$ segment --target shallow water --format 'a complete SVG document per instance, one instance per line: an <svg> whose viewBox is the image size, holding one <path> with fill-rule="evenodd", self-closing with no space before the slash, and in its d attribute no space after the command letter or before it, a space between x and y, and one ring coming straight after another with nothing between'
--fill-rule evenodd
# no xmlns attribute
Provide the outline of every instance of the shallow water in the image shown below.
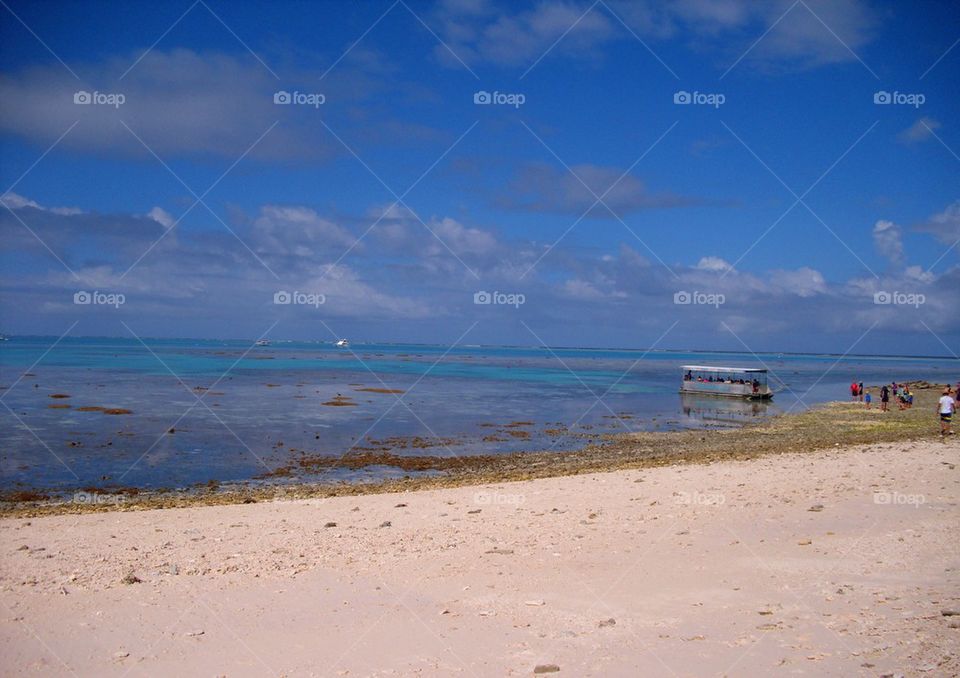
<svg viewBox="0 0 960 678"><path fill-rule="evenodd" d="M183 487L203 482L247 482L306 453L339 456L352 449L388 449L396 454L457 455L551 449L576 449L602 432L731 426L846 396L852 377L869 384L908 379L955 382L960 374L957 360L850 356L702 353L698 352L358 344L344 350L320 343L282 342L255 348L243 341L148 340L149 349L135 339L65 338L53 347L55 337L12 338L0 344L0 414L0 486L57 489L116 486ZM777 396L771 405L678 395L682 363L768 367ZM406 474L395 468L376 466L359 471L335 470L323 475L326 480L362 481ZM129 415L79 410L83 407L130 409ZM327 405L339 395L349 397L347 406ZM361 388L404 391L400 394L356 390Z"/></svg>

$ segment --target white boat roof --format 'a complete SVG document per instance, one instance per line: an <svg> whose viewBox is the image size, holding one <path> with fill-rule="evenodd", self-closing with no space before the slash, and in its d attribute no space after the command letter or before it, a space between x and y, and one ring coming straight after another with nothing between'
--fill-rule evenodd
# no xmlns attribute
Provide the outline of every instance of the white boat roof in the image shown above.
<svg viewBox="0 0 960 678"><path fill-rule="evenodd" d="M701 371L725 373L764 373L768 370L764 368L750 368L730 367L708 366L685 365L680 368L686 371Z"/></svg>

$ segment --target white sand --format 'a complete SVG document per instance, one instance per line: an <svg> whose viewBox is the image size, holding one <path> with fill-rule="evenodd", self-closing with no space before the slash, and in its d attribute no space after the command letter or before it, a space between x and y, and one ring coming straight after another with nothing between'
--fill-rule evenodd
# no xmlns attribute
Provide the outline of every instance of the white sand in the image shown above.
<svg viewBox="0 0 960 678"><path fill-rule="evenodd" d="M954 441L897 444L702 466L680 466L415 493L0 521L3 675L200 676L531 675L536 665L555 664L567 676L846 675L958 675L960 665L960 616L942 616L942 609L960 610L960 444ZM131 570L144 581L128 585L119 582Z"/></svg>

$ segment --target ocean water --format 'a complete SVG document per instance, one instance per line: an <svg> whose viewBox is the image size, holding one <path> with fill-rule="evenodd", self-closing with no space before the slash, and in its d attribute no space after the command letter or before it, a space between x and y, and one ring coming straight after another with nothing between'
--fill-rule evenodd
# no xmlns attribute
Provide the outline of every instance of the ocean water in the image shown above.
<svg viewBox="0 0 960 678"><path fill-rule="evenodd" d="M183 488L210 482L248 483L304 454L339 457L350 450L383 449L399 455L467 455L578 448L608 432L730 426L848 396L847 387L853 377L868 384L913 379L955 383L960 376L960 361L942 358L759 354L555 348L356 344L345 350L326 343L276 342L267 347L252 347L250 341L160 340L68 338L14 337L0 344L0 489L30 488L64 492L95 487ZM750 403L679 395L680 366L689 363L768 368L776 396L772 403ZM322 479L356 482L409 474L395 467L381 464L358 470L335 469L322 474ZM283 481L321 479L305 475ZM106 414L103 409L129 410L119 414Z"/></svg>

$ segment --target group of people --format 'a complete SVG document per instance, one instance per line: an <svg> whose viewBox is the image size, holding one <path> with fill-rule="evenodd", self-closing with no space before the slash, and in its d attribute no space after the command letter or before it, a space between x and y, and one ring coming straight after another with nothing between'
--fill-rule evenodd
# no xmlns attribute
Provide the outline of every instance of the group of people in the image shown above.
<svg viewBox="0 0 960 678"><path fill-rule="evenodd" d="M723 379L719 377L715 378L712 375L705 378L701 375L694 376L691 371L687 371L683 376L684 381L695 381L703 383L720 383L731 384L748 385L752 386L752 390L755 394L759 391L760 383L756 378L751 379L737 378L739 379L729 378Z"/></svg>
<svg viewBox="0 0 960 678"><path fill-rule="evenodd" d="M941 435L953 435L952 424L952 419L957 407L957 398L960 391L960 381L954 391L949 385L945 388L937 404L937 411L940 421ZM909 384L890 383L892 384L880 386L880 411L888 411L889 403L891 396L896 399L900 410L910 409L913 405L914 397ZM854 402L863 402L868 410L871 406L872 398L869 390L865 390L862 382L853 381L850 385L850 393Z"/></svg>

